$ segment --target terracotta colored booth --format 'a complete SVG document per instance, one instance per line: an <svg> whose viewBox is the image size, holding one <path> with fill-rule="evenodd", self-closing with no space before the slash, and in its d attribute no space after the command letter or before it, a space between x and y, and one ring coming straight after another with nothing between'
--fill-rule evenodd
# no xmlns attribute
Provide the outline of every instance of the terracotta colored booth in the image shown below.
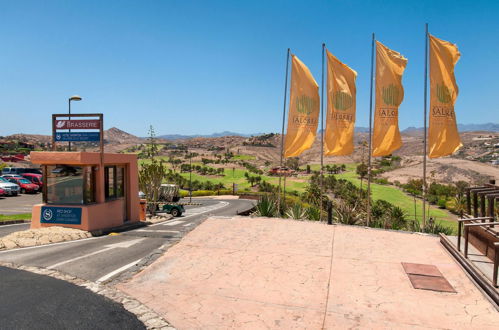
<svg viewBox="0 0 499 330"><path fill-rule="evenodd" d="M31 163L42 165L44 182L43 195L43 203L33 206L31 228L36 228L52 226L61 226L75 228L90 231L115 227L128 223L139 221L138 172L136 155L87 152L31 152Z"/></svg>

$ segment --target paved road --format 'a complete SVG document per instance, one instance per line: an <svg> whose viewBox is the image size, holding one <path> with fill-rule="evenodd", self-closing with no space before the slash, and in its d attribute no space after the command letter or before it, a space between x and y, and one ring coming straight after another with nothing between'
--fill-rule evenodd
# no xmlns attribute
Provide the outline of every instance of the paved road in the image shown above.
<svg viewBox="0 0 499 330"><path fill-rule="evenodd" d="M141 329L145 329L144 325L132 314L124 309L123 306L91 291L64 281L47 276L35 274L25 271L0 267L0 329Z"/></svg>
<svg viewBox="0 0 499 330"><path fill-rule="evenodd" d="M42 193L36 194L21 194L17 196L0 197L0 214L14 214L31 213L33 204L37 204L42 202Z"/></svg>
<svg viewBox="0 0 499 330"><path fill-rule="evenodd" d="M0 238L9 234L13 232L25 230L29 229L30 225L29 223L20 223L22 224L4 225L0 225Z"/></svg>
<svg viewBox="0 0 499 330"><path fill-rule="evenodd" d="M115 236L105 236L44 246L19 249L0 252L0 261L54 269L84 279L97 282L105 282L116 279L117 275L121 278L126 277L138 270L140 266L151 262L170 246L178 241L188 232L194 228L209 215L233 216L238 211L245 210L253 206L254 201L244 200L195 200L204 204L200 207L186 207L186 213L181 217L157 224L122 233Z"/></svg>

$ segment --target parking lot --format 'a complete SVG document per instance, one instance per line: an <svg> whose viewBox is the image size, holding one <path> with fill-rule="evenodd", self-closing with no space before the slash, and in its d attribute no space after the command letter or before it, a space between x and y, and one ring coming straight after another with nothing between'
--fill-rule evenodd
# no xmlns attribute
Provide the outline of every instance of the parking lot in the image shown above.
<svg viewBox="0 0 499 330"><path fill-rule="evenodd" d="M32 207L35 204L42 203L42 196L41 192L36 194L21 194L17 196L7 197L0 197L0 214L7 215L14 214L31 213Z"/></svg>

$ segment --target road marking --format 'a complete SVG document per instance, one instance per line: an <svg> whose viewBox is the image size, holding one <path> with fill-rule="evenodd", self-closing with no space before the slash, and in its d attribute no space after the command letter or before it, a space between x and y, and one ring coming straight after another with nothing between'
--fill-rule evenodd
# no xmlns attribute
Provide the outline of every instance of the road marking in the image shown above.
<svg viewBox="0 0 499 330"><path fill-rule="evenodd" d="M24 225L31 225L28 223L16 223L18 224L3 225L0 226L0 229L7 227L13 226Z"/></svg>
<svg viewBox="0 0 499 330"><path fill-rule="evenodd" d="M146 238L139 238L137 239L124 241L119 243L116 243L105 245L105 247L118 248L128 248L144 240Z"/></svg>
<svg viewBox="0 0 499 330"><path fill-rule="evenodd" d="M142 258L131 263L117 269L107 274L96 280L96 283L100 283L107 280L116 275L135 265L140 262Z"/></svg>
<svg viewBox="0 0 499 330"><path fill-rule="evenodd" d="M44 245L34 246L30 247L18 248L8 250L0 251L0 254L12 252L23 251L30 250L28 249L44 248L51 247L59 245L74 243L79 242L83 242L85 241L99 239L107 237L108 236L101 236L99 237L94 237L83 239L62 242L56 243L52 243Z"/></svg>
<svg viewBox="0 0 499 330"><path fill-rule="evenodd" d="M187 224L182 225L185 227L193 225L193 223L189 223Z"/></svg>
<svg viewBox="0 0 499 330"><path fill-rule="evenodd" d="M175 221L164 223L164 225L169 226L175 226L173 225L184 223L184 221L178 220Z"/></svg>
<svg viewBox="0 0 499 330"><path fill-rule="evenodd" d="M138 230L136 231L145 232L151 232L156 233L154 232L170 233L180 233L180 231L168 230L156 230L150 229L152 230L140 229L142 230Z"/></svg>
<svg viewBox="0 0 499 330"><path fill-rule="evenodd" d="M59 266L72 262L85 258L116 248L127 248L131 246L136 244L145 239L146 238L141 238L128 241L113 244L105 245L105 248L101 250L95 251L91 253L70 259L57 263L47 267L47 268L52 269Z"/></svg>
<svg viewBox="0 0 499 330"><path fill-rule="evenodd" d="M101 250L95 251L91 253L81 256L70 259L54 264L47 267L49 269L53 269L59 266L75 261L101 253L113 249L113 247L108 247L106 248Z"/></svg>
<svg viewBox="0 0 499 330"><path fill-rule="evenodd" d="M222 202L224 201L220 202L219 203L209 207L211 209L208 209L205 211L197 213L191 214L181 217L182 220L192 217L211 211L222 208L230 204L229 202ZM162 225L168 225L163 222L161 222L149 226L147 227L152 227Z"/></svg>

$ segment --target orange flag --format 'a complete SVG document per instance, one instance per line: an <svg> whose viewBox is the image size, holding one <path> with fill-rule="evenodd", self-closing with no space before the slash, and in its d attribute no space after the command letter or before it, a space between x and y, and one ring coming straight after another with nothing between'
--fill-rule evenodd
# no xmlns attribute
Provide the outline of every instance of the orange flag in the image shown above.
<svg viewBox="0 0 499 330"><path fill-rule="evenodd" d="M290 107L288 119L287 133L285 138L284 157L294 157L299 155L304 151L310 148L315 140L318 123L319 109L319 88L308 68L294 55L292 55L292 68L290 98Z"/></svg>
<svg viewBox="0 0 499 330"><path fill-rule="evenodd" d="M435 158L450 155L459 149L462 145L457 128L454 105L458 95L458 88L454 74L454 67L460 57L457 46L449 42L442 40L430 35L429 37L430 49L430 105L429 128L429 158Z"/></svg>
<svg viewBox="0 0 499 330"><path fill-rule="evenodd" d="M379 42L376 42L376 96L374 122L373 138L372 142L373 146L372 156L385 156L400 148L402 144L398 123L398 109L404 97L404 90L401 82L403 73L407 64L407 60L399 53L388 48Z"/></svg>
<svg viewBox="0 0 499 330"><path fill-rule="evenodd" d="M355 82L357 73L339 60L327 50L328 63L327 76L327 108L325 138L324 144L325 146L325 155L347 155L353 153L354 145L353 143L356 105L356 87Z"/></svg>

